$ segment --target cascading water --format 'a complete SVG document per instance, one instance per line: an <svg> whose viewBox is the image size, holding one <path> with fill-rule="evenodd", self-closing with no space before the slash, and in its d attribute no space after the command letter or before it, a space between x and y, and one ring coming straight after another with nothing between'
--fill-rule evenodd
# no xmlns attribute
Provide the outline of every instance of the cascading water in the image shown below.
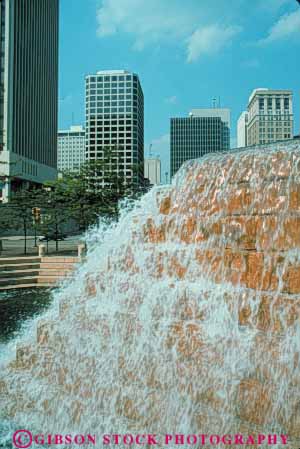
<svg viewBox="0 0 300 449"><path fill-rule="evenodd" d="M263 150L255 148L239 153L221 154L186 163L179 172L171 188L156 188L143 197L132 211L123 210L118 224L107 228L100 226L90 237L90 248L85 264L78 269L76 279L62 287L55 295L52 308L33 323L30 331L17 343L17 355L8 349L2 357L0 380L1 418L16 428L29 428L33 433L161 434L287 434L296 445L300 435L300 143L276 144Z"/></svg>

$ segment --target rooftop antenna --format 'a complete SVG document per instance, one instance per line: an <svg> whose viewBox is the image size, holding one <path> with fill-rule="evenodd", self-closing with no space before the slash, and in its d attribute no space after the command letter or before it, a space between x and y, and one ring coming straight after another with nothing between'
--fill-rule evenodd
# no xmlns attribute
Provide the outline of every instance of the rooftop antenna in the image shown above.
<svg viewBox="0 0 300 449"><path fill-rule="evenodd" d="M219 98L218 107L221 108L221 98L219 95Z"/></svg>
<svg viewBox="0 0 300 449"><path fill-rule="evenodd" d="M215 109L216 107L216 100L217 102L216 98L213 98L212 101L212 108Z"/></svg>
<svg viewBox="0 0 300 449"><path fill-rule="evenodd" d="M153 147L152 142L149 146L149 158L153 157L152 156L152 145Z"/></svg>

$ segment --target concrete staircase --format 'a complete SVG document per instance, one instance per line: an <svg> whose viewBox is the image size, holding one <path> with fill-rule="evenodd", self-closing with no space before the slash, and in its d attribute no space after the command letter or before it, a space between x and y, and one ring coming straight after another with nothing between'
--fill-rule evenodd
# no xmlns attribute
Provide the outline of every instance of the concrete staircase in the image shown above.
<svg viewBox="0 0 300 449"><path fill-rule="evenodd" d="M19 288L46 287L52 287L65 279L71 275L75 266L80 260L79 258L75 257L20 257L16 258L0 258L0 291Z"/></svg>

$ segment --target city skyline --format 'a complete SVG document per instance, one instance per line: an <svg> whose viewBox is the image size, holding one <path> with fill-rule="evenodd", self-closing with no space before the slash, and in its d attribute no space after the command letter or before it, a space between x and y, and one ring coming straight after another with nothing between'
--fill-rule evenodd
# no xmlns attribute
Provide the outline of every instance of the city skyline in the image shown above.
<svg viewBox="0 0 300 449"><path fill-rule="evenodd" d="M28 2L27 6L20 0L2 0L0 4L0 42L1 46L0 115L0 162L4 179L0 187L0 195L1 201L6 201L10 196L12 192L23 186L36 185L48 180L54 180L57 175L57 140L58 118L58 52L59 0L46 0L42 2Z"/></svg>
<svg viewBox="0 0 300 449"><path fill-rule="evenodd" d="M85 129L83 126L72 126L66 130L59 130L58 133L57 158L57 169L59 173L66 170L78 171L81 165L85 162L85 158L86 154Z"/></svg>
<svg viewBox="0 0 300 449"><path fill-rule="evenodd" d="M122 2L118 0L102 1L90 0L84 2L74 1L71 11L66 0L61 0L61 16L60 49L60 90L59 129L66 128L75 123L84 123L84 78L86 74L109 69L124 68L139 74L145 95L145 156L151 143L153 154L160 155L162 162L162 173L169 169L169 121L171 116L185 116L192 108L210 108L214 97L221 101L221 106L232 110L232 125L231 136L232 146L236 146L236 125L253 89L263 86L273 89L291 89L294 94L295 134L299 134L299 85L298 81L299 63L297 59L300 37L300 8L295 0L255 0L249 9L249 3L243 0L229 9L225 2L205 1L200 5L193 0L189 0L185 5L175 0L170 10L164 0L151 2L127 0ZM222 24L218 18L216 10L222 15Z"/></svg>
<svg viewBox="0 0 300 449"><path fill-rule="evenodd" d="M272 90L259 88L253 91L249 99L248 109L247 136L247 141L248 145L254 145L261 144L293 138L294 133L293 98L293 92L286 90Z"/></svg>
<svg viewBox="0 0 300 449"><path fill-rule="evenodd" d="M226 151L230 149L230 109L223 109L214 108L212 109L194 109L189 113L188 117L172 117L170 121L170 136L171 140L170 149L170 176L173 177L180 168L184 162L192 159L196 159L210 153Z"/></svg>
<svg viewBox="0 0 300 449"><path fill-rule="evenodd" d="M105 148L109 147L115 151L118 162L117 172L123 175L127 183L135 181L142 185L144 180L144 99L143 92L138 75L134 73L120 69L116 70L100 71L86 76L86 123L85 127L86 139L86 160L102 159L105 155Z"/></svg>

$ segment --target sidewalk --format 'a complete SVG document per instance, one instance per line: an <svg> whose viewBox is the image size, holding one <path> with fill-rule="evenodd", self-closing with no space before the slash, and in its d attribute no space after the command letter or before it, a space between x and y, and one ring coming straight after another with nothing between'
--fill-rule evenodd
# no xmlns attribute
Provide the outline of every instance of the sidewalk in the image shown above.
<svg viewBox="0 0 300 449"><path fill-rule="evenodd" d="M58 241L58 252L56 252L56 242L52 241L48 242L48 251L47 255L58 256L77 256L78 252L78 243L80 243L80 236L76 236L74 237L70 237L62 241ZM24 256L24 237L14 236L16 237L6 237L2 238L2 251L0 254L0 258L3 258L19 256ZM27 239L27 256L38 256L38 247L34 247L34 237L30 236ZM37 245L41 244L45 245L47 252L47 242L41 242L37 241Z"/></svg>

